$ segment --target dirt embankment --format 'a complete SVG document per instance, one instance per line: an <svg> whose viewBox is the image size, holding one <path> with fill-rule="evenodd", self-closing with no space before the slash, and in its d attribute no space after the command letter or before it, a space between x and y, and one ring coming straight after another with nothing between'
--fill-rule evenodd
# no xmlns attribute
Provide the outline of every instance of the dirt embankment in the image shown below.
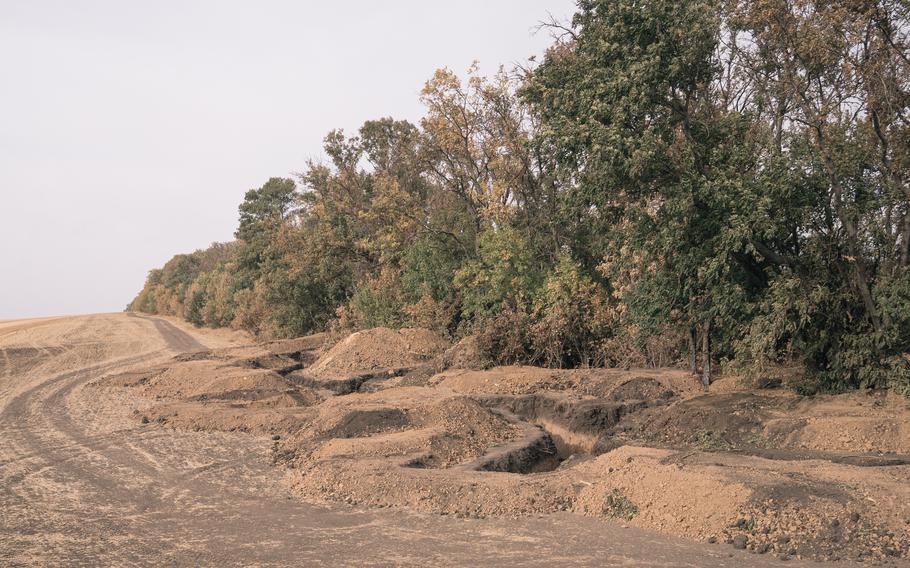
<svg viewBox="0 0 910 568"><path fill-rule="evenodd" d="M518 366L469 371L450 367L457 359L444 341L427 331L379 329L355 333L333 346L324 345L324 336L192 354L155 369L107 378L97 386L127 388L150 402L136 411L136 420L200 430L240 430L273 435L273 460L289 468L296 491L307 497L380 507L397 506L462 517L524 516L566 511L787 558L882 560L908 556L910 541L910 406L904 398L878 393L805 398L779 390L744 390L725 386L705 394L696 379L678 370L554 370Z"/></svg>

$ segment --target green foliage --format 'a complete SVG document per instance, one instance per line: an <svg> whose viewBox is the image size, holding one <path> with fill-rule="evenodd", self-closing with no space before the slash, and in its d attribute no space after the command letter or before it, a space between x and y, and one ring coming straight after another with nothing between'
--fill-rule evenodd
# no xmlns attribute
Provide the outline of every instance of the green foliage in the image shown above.
<svg viewBox="0 0 910 568"><path fill-rule="evenodd" d="M454 275L460 266L464 255L452 243L432 238L424 238L417 241L404 252L401 264L401 283L405 292L410 300L416 300L428 293L434 300L439 301L452 298L455 294Z"/></svg>
<svg viewBox="0 0 910 568"><path fill-rule="evenodd" d="M542 277L540 269L527 238L511 226L506 225L495 229L489 229L479 235L477 256L469 260L455 275L454 285L462 295L462 314L467 319L481 319L494 315L505 307L515 310L529 306L541 283Z"/></svg>
<svg viewBox="0 0 910 568"><path fill-rule="evenodd" d="M150 275L129 309L181 316L198 325L239 327L264 336L289 336L324 328L419 325L451 335L477 333L477 345L493 362L555 366L679 364L685 358L709 380L713 362L759 376L794 367L789 384L803 393L864 387L910 391L910 131L910 20L898 3L733 2L650 0L579 0L577 13L538 65L516 76L503 70L484 78L473 65L464 79L447 69L437 70L420 94L427 112L418 125L388 118L365 122L353 136L336 129L324 138L326 163L308 163L298 179L273 178L244 195L235 242L175 257Z"/></svg>
<svg viewBox="0 0 910 568"><path fill-rule="evenodd" d="M261 240L262 236L268 237L272 233L279 228L290 210L295 198L296 186L293 180L285 178L270 178L264 185L257 189L250 189L245 195L244 200L239 207L239 225L235 235L239 239L252 243Z"/></svg>
<svg viewBox="0 0 910 568"><path fill-rule="evenodd" d="M535 359L547 366L560 367L570 367L602 364L602 342L615 331L610 327L608 298L603 288L590 277L584 274L581 268L567 253L563 253L547 278L534 303L535 322L531 331Z"/></svg>
<svg viewBox="0 0 910 568"><path fill-rule="evenodd" d="M203 312L206 301L205 291L202 289L196 289L191 295L186 307L184 316L187 321L197 326L202 326L205 322Z"/></svg>
<svg viewBox="0 0 910 568"><path fill-rule="evenodd" d="M385 270L377 277L368 279L355 289L350 301L349 306L351 313L349 323L358 328L366 328L382 326L389 327L401 327L407 320L404 310L406 303L398 274L391 270Z"/></svg>
<svg viewBox="0 0 910 568"><path fill-rule="evenodd" d="M614 488L608 493L604 495L602 505L602 514L608 517L631 521L640 509L630 500L623 493L620 489Z"/></svg>

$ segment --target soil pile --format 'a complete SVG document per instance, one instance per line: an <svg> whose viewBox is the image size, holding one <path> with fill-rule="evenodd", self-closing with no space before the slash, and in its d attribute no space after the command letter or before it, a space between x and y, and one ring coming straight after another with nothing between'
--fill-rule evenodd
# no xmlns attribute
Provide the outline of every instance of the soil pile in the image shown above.
<svg viewBox="0 0 910 568"><path fill-rule="evenodd" d="M408 329L396 330L380 327L353 333L341 341L325 353L307 369L307 373L314 377L328 379L344 378L359 373L381 369L391 369L412 368L426 363L446 349L449 345L444 339L431 331L423 329Z"/></svg>
<svg viewBox="0 0 910 568"><path fill-rule="evenodd" d="M527 394L553 391L571 393L575 395L617 399L663 396L667 393L684 396L703 392L703 388L697 378L683 371L672 369L639 369L628 371L616 369L551 369L527 366L505 366L484 370L452 369L438 374L432 378L431 384L466 394ZM631 391L637 387L642 392L636 393Z"/></svg>
<svg viewBox="0 0 910 568"><path fill-rule="evenodd" d="M272 433L272 461L288 466L294 490L303 497L380 507L405 506L423 511L469 517L541 515L562 510L788 558L885 560L910 554L910 403L893 395L859 394L806 398L778 389L731 388L733 381L722 382L718 391L705 393L698 379L681 370L551 369L515 366L475 370L452 368L433 375L431 370L449 355L448 365L472 360L444 350L447 343L429 331L374 329L353 334L323 353L319 338L195 353L155 369L109 378L107 385L129 389L152 401L136 417L181 428Z"/></svg>
<svg viewBox="0 0 910 568"><path fill-rule="evenodd" d="M763 389L754 392L742 391L705 394L681 400L666 409L649 409L624 421L622 435L630 442L714 451L743 451L785 459L789 457L821 457L849 462L861 461L882 463L900 461L910 462L910 401L894 393L850 393L833 396L800 397L788 391Z"/></svg>
<svg viewBox="0 0 910 568"><path fill-rule="evenodd" d="M462 339L439 356L437 362L437 370L459 369L474 370L479 370L488 368L492 365L488 358L483 355L477 342L476 336L472 335Z"/></svg>
<svg viewBox="0 0 910 568"><path fill-rule="evenodd" d="M112 375L93 382L94 387L116 387L128 389L133 400L144 400L145 404L134 404L137 420L193 430L222 431L237 431L265 434L295 432L309 423L311 408L323 400L322 394L291 379L289 375L315 360L324 343L324 334L318 334L302 338L192 352L176 356L168 363L151 368Z"/></svg>

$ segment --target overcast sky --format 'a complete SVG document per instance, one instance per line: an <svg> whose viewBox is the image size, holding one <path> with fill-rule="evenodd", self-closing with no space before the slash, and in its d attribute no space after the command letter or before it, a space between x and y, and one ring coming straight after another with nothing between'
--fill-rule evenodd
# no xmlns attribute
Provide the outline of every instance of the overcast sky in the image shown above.
<svg viewBox="0 0 910 568"><path fill-rule="evenodd" d="M388 116L416 121L422 113L417 93L436 68L446 66L462 74L475 59L487 73L541 53L550 42L546 32L534 34L534 26L550 14L564 19L573 13L573 0L361 1L86 1L0 0L0 319L122 310L142 286L147 271L179 252L186 252L232 238L238 205L245 191L272 177L300 172L309 158L321 158L321 138L334 127L352 132L365 120Z"/></svg>

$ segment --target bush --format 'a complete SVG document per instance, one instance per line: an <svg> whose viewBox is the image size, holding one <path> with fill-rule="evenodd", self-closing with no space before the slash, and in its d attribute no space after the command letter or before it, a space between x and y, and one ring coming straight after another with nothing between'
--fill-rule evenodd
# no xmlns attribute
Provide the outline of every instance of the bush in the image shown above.
<svg viewBox="0 0 910 568"><path fill-rule="evenodd" d="M639 512L639 508L630 500L624 494L620 489L614 488L610 492L605 494L603 498L601 511L604 516L631 521L634 517Z"/></svg>
<svg viewBox="0 0 910 568"><path fill-rule="evenodd" d="M198 327L204 326L204 322L203 311L206 301L205 291L202 289L195 289L191 294L185 310L184 318L189 322Z"/></svg>
<svg viewBox="0 0 910 568"><path fill-rule="evenodd" d="M455 286L462 296L462 314L466 319L478 321L488 319L505 307L517 311L528 306L541 284L541 270L535 261L530 244L524 235L506 224L498 229L490 229L479 235L477 257L467 262L455 275Z"/></svg>
<svg viewBox="0 0 910 568"><path fill-rule="evenodd" d="M907 354L910 349L910 277L905 276L885 281L874 290L882 326L877 332L870 322L862 318L856 299L849 289L838 287L836 282L824 287L815 283L808 285L798 277L780 278L772 282L757 315L752 321L742 339L736 343L737 365L749 376L759 376L778 366L797 360L805 371L788 383L799 393L834 392L857 388L893 388L899 392L910 392L910 361Z"/></svg>
<svg viewBox="0 0 910 568"><path fill-rule="evenodd" d="M608 298L605 290L582 272L579 266L567 253L562 253L557 264L548 276L534 303L534 313L536 321L531 328L534 360L546 366L559 367L589 366L601 364L600 347L604 339L610 335L607 318Z"/></svg>
<svg viewBox="0 0 910 568"><path fill-rule="evenodd" d="M529 314L510 305L505 305L498 313L481 320L477 326L477 345L482 357L497 365L506 365L532 362L533 356L531 333L531 328L533 321Z"/></svg>
<svg viewBox="0 0 910 568"><path fill-rule="evenodd" d="M262 299L262 295L253 289L241 289L233 296L236 303L235 317L232 323L232 327L245 330L255 335L259 335L265 331L267 327L266 322L266 308Z"/></svg>
<svg viewBox="0 0 910 568"><path fill-rule="evenodd" d="M222 268L211 274L206 287L206 301L203 316L205 325L213 327L229 326L233 320L236 307L234 295L239 286L236 286L231 274Z"/></svg>
<svg viewBox="0 0 910 568"><path fill-rule="evenodd" d="M348 305L348 324L352 327L358 329L377 327L388 327L395 328L402 327L406 322L406 315L404 310L406 303L400 277L398 271L391 268L385 268L377 277L369 278L358 286L355 290Z"/></svg>
<svg viewBox="0 0 910 568"><path fill-rule="evenodd" d="M432 330L444 336L454 337L458 322L458 307L456 303L446 300L437 300L428 290L418 301L404 308L408 318L408 325Z"/></svg>
<svg viewBox="0 0 910 568"><path fill-rule="evenodd" d="M464 256L454 243L426 237L417 241L404 252L401 264L401 283L410 303L416 302L428 294L436 301L451 300L455 294L453 277L460 266Z"/></svg>

